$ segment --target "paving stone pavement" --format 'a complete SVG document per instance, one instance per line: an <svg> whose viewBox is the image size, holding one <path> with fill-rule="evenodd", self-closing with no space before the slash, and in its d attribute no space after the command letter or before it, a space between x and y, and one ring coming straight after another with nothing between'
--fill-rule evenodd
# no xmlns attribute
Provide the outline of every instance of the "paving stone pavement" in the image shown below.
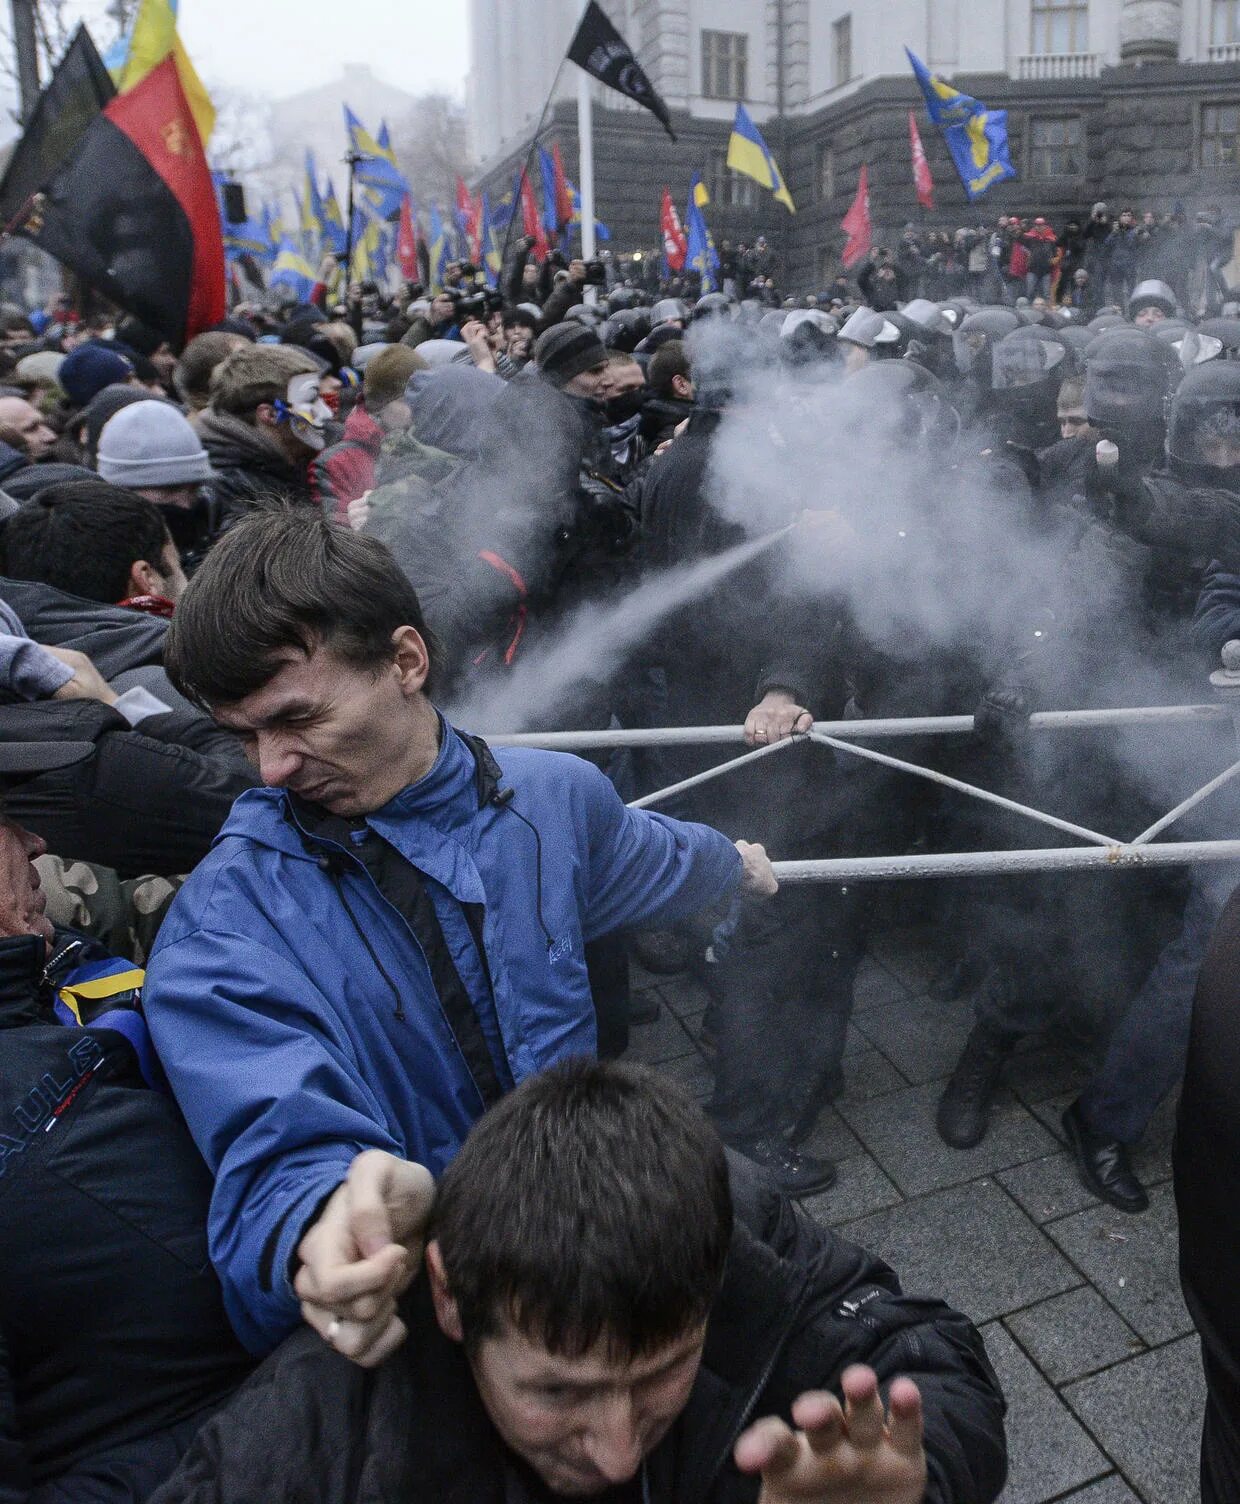
<svg viewBox="0 0 1240 1504"><path fill-rule="evenodd" d="M1198 1447L1204 1396L1196 1339L1180 1296L1170 1159L1175 1104L1164 1104L1134 1160L1151 1191L1151 1209L1135 1218L1099 1204L1081 1185L1062 1143L1059 1116L1089 1073L1087 1060L1043 1042L1023 1049L1010 1061L990 1131L976 1150L955 1152L940 1142L932 1122L938 1096L971 1024L969 1002L935 1003L923 993L937 962L922 932L891 929L875 939L858 977L856 1009L844 1062L846 1092L823 1116L805 1149L835 1158L840 1178L830 1190L803 1203L812 1216L886 1257L910 1292L937 1294L967 1312L979 1325L1009 1401L1010 1476L1000 1504L1191 1504L1198 1499ZM701 1101L710 1094L711 1071L699 1039L705 992L687 976L653 977L634 968L634 984L664 1003L657 1023L633 1028L629 1055L675 1075Z"/></svg>

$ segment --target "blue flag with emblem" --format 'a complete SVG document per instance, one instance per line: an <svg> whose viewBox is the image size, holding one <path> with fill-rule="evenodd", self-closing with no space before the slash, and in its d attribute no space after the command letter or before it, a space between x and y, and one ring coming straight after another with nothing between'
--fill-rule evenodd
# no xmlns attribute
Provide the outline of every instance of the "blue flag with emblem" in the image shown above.
<svg viewBox="0 0 1240 1504"><path fill-rule="evenodd" d="M355 198L377 216L387 219L398 215L402 198L408 190L408 184L397 166L385 125L381 129L379 139L374 138L346 104L344 113L349 149L359 157L354 170Z"/></svg>
<svg viewBox="0 0 1240 1504"><path fill-rule="evenodd" d="M693 179L687 207L685 227L687 244L685 266L697 270L701 278L701 290L703 294L718 290L719 258L702 211L703 200L709 201L699 176Z"/></svg>
<svg viewBox="0 0 1240 1504"><path fill-rule="evenodd" d="M1007 111L990 111L978 100L961 92L928 70L923 62L906 47L906 53L923 94L930 119L940 130L969 201L979 199L993 184L1017 176L1010 159L1007 126Z"/></svg>

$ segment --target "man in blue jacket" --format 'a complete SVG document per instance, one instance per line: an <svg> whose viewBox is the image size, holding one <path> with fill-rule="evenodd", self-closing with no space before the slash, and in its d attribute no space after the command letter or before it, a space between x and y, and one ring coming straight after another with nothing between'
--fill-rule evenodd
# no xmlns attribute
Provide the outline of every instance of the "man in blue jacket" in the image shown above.
<svg viewBox="0 0 1240 1504"><path fill-rule="evenodd" d="M231 529L194 577L171 624L165 658L174 684L241 737L266 786L246 793L169 913L150 963L146 1006L155 1043L196 1141L216 1178L209 1223L210 1247L238 1335L255 1352L273 1347L296 1323L301 1292L309 1319L349 1356L377 1361L398 1336L395 1301L410 1261L389 1215L391 1185L443 1170L480 1114L517 1082L557 1060L595 1051L595 1020L582 949L589 939L625 927L669 923L744 889L770 894L776 885L764 852L705 828L626 808L602 773L577 758L517 748L498 753L448 725L430 699L435 649L411 586L382 545L304 512L259 512Z"/></svg>

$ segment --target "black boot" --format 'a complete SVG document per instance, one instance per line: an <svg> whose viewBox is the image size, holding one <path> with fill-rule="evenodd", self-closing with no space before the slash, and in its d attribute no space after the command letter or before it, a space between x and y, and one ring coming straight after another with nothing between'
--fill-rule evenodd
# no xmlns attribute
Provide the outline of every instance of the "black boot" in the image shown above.
<svg viewBox="0 0 1240 1504"><path fill-rule="evenodd" d="M1084 1122L1078 1101L1072 1103L1063 1113L1061 1121L1082 1182L1090 1193L1123 1212L1137 1214L1147 1209L1149 1204L1148 1194L1131 1167L1126 1146L1117 1140L1106 1139L1090 1131Z"/></svg>
<svg viewBox="0 0 1240 1504"><path fill-rule="evenodd" d="M974 1026L938 1105L936 1125L941 1138L952 1147L968 1150L981 1142L988 1126L990 1106L1005 1062L1015 1043L1014 1036L1001 1033L985 1022L978 1022Z"/></svg>
<svg viewBox="0 0 1240 1504"><path fill-rule="evenodd" d="M788 1197L797 1198L829 1188L837 1179L837 1168L832 1161L799 1153L778 1133L768 1137L734 1140L732 1146L742 1155L767 1169Z"/></svg>

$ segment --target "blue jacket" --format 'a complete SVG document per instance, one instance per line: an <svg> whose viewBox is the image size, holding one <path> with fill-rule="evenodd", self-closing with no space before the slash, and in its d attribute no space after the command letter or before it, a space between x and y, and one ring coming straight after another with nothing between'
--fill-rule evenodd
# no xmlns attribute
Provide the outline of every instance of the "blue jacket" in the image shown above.
<svg viewBox="0 0 1240 1504"><path fill-rule="evenodd" d="M442 1171L483 1109L483 1100L445 1017L423 952L408 924L353 855L307 830L284 790L256 789L241 795L210 853L177 895L148 966L145 1009L157 1050L199 1148L216 1178L209 1220L210 1249L238 1335L256 1353L274 1346L299 1319L290 1274L300 1236L359 1152L377 1147ZM718 831L625 807L604 775L579 758L526 749L476 753L447 725L433 769L364 822L422 873L456 969L483 1027L501 1085L511 1084L566 1056L595 1051L595 1019L583 955L583 943L613 930L673 920L729 896L740 877L740 855ZM480 956L465 906L476 906L484 953ZM495 801L496 781L512 798Z"/></svg>

